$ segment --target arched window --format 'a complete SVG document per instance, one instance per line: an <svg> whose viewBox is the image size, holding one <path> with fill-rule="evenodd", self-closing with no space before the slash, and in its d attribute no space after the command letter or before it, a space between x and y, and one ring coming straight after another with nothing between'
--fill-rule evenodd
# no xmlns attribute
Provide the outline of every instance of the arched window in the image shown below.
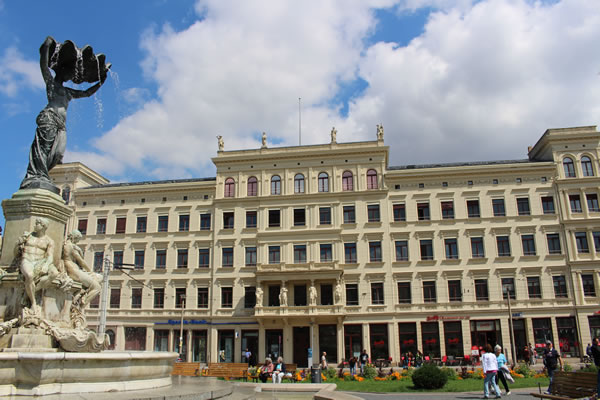
<svg viewBox="0 0 600 400"><path fill-rule="evenodd" d="M281 193L281 179L278 175L274 175L271 179L271 194L274 195L280 195Z"/></svg>
<svg viewBox="0 0 600 400"><path fill-rule="evenodd" d="M304 193L305 191L305 180L304 175L299 173L295 175L294 180L294 192L297 193Z"/></svg>
<svg viewBox="0 0 600 400"><path fill-rule="evenodd" d="M377 189L378 187L377 176L377 172L373 169L371 169L367 171L367 189Z"/></svg>
<svg viewBox="0 0 600 400"><path fill-rule="evenodd" d="M583 176L594 176L594 173L591 159L587 156L583 156L581 159L581 165L583 173Z"/></svg>
<svg viewBox="0 0 600 400"><path fill-rule="evenodd" d="M224 197L234 197L235 195L235 182L233 178L228 178L225 180L225 184Z"/></svg>
<svg viewBox="0 0 600 400"><path fill-rule="evenodd" d="M565 157L563 160L564 171L567 178L576 177L573 160L569 157Z"/></svg>
<svg viewBox="0 0 600 400"><path fill-rule="evenodd" d="M352 172L348 171L345 171L342 176L342 190L345 191L352 191L353 189L353 176Z"/></svg>
<svg viewBox="0 0 600 400"><path fill-rule="evenodd" d="M327 173L323 172L321 172L318 176L318 192L328 192L329 190L329 178Z"/></svg>
<svg viewBox="0 0 600 400"><path fill-rule="evenodd" d="M257 196L257 178L253 176L248 179L248 186L247 188L248 196Z"/></svg>
<svg viewBox="0 0 600 400"><path fill-rule="evenodd" d="M70 198L70 190L71 190L69 186L65 186L62 190L62 197L65 202L65 204L69 204Z"/></svg>

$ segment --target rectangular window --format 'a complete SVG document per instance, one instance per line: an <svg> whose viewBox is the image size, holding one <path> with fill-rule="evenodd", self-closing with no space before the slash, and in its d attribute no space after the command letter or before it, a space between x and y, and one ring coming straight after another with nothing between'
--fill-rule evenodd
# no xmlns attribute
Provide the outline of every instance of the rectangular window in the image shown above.
<svg viewBox="0 0 600 400"><path fill-rule="evenodd" d="M581 195L569 195L569 199L570 207L572 213L581 213L582 211L580 196Z"/></svg>
<svg viewBox="0 0 600 400"><path fill-rule="evenodd" d="M445 242L445 247L446 259L458 259L458 250L457 239L455 238L447 238L443 241Z"/></svg>
<svg viewBox="0 0 600 400"><path fill-rule="evenodd" d="M367 206L368 222L380 222L380 211L379 204L371 204Z"/></svg>
<svg viewBox="0 0 600 400"><path fill-rule="evenodd" d="M549 254L560 254L562 253L560 240L560 236L557 232L552 234L547 234L547 241Z"/></svg>
<svg viewBox="0 0 600 400"><path fill-rule="evenodd" d="M135 250L134 255L134 259L135 269L142 269L144 268L145 260L145 250Z"/></svg>
<svg viewBox="0 0 600 400"><path fill-rule="evenodd" d="M234 212L223 212L223 229L233 229L234 227Z"/></svg>
<svg viewBox="0 0 600 400"><path fill-rule="evenodd" d="M517 198L517 205L518 215L522 216L526 216L531 214L529 200L529 198L525 197L521 198Z"/></svg>
<svg viewBox="0 0 600 400"><path fill-rule="evenodd" d="M321 291L320 292L320 300L321 300L320 304L323 305L333 305L333 288L331 284L321 284L320 287Z"/></svg>
<svg viewBox="0 0 600 400"><path fill-rule="evenodd" d="M257 248L255 247L246 247L245 250L245 265L248 266L256 266L257 262Z"/></svg>
<svg viewBox="0 0 600 400"><path fill-rule="evenodd" d="M423 292L424 302L427 303L436 303L437 301L436 286L436 282L434 281L424 281L423 284Z"/></svg>
<svg viewBox="0 0 600 400"><path fill-rule="evenodd" d="M475 288L476 300L479 301L488 301L489 299L488 283L487 279L475 279L474 284L475 284Z"/></svg>
<svg viewBox="0 0 600 400"><path fill-rule="evenodd" d="M480 217L480 213L479 200L468 200L467 203L467 213L469 218L478 218Z"/></svg>
<svg viewBox="0 0 600 400"><path fill-rule="evenodd" d="M345 257L344 262L346 264L356 264L357 262L357 252L356 243L344 243L344 253Z"/></svg>
<svg viewBox="0 0 600 400"><path fill-rule="evenodd" d="M106 218L98 218L97 221L97 225L96 234L105 234L106 232Z"/></svg>
<svg viewBox="0 0 600 400"><path fill-rule="evenodd" d="M157 309L162 309L164 308L164 304L165 290L164 288L154 288L154 300L153 307Z"/></svg>
<svg viewBox="0 0 600 400"><path fill-rule="evenodd" d="M222 248L222 267L233 267L233 258L234 254L233 252L233 248Z"/></svg>
<svg viewBox="0 0 600 400"><path fill-rule="evenodd" d="M269 285L268 288L268 303L267 303L269 307L279 307L280 305L280 301L279 296L281 292L280 287L280 285Z"/></svg>
<svg viewBox="0 0 600 400"><path fill-rule="evenodd" d="M354 283L352 284L347 283L345 286L346 286L346 305L349 306L354 306L359 305L359 303L358 284Z"/></svg>
<svg viewBox="0 0 600 400"><path fill-rule="evenodd" d="M578 253L589 253L590 251L587 238L587 232L575 232L574 235L575 235L576 245Z"/></svg>
<svg viewBox="0 0 600 400"><path fill-rule="evenodd" d="M523 255L526 256L535 256L536 254L536 249L534 235L530 234L526 235L521 235L523 250Z"/></svg>
<svg viewBox="0 0 600 400"><path fill-rule="evenodd" d="M97 272L102 272L103 270L104 256L104 252L95 252L94 255L94 271Z"/></svg>
<svg viewBox="0 0 600 400"><path fill-rule="evenodd" d="M371 294L372 304L375 305L380 305L384 304L384 289L382 281L377 283L371 283Z"/></svg>
<svg viewBox="0 0 600 400"><path fill-rule="evenodd" d="M120 217L116 218L116 226L115 233L118 234L122 234L126 232L126 217Z"/></svg>
<svg viewBox="0 0 600 400"><path fill-rule="evenodd" d="M596 253L600 253L600 232L592 232L592 234L594 245L595 251Z"/></svg>
<svg viewBox="0 0 600 400"><path fill-rule="evenodd" d="M187 268L188 266L188 249L178 249L177 252L177 268Z"/></svg>
<svg viewBox="0 0 600 400"><path fill-rule="evenodd" d="M121 290L120 288L111 288L110 293L110 303L109 307L112 309L118 309L120 308Z"/></svg>
<svg viewBox="0 0 600 400"><path fill-rule="evenodd" d="M158 232L167 232L168 230L168 215L161 215L163 216L158 216Z"/></svg>
<svg viewBox="0 0 600 400"><path fill-rule="evenodd" d="M178 308L184 308L184 307L186 300L186 288L175 288L175 307Z"/></svg>
<svg viewBox="0 0 600 400"><path fill-rule="evenodd" d="M306 211L303 207L298 209L294 209L293 211L294 219L294 226L305 226L306 224Z"/></svg>
<svg viewBox="0 0 600 400"><path fill-rule="evenodd" d="M115 268L120 267L122 266L123 262L123 251L114 251L113 256L113 263Z"/></svg>
<svg viewBox="0 0 600 400"><path fill-rule="evenodd" d="M565 276L564 275L560 275L558 276L553 276L553 281L555 296L557 298L567 298L568 296Z"/></svg>
<svg viewBox="0 0 600 400"><path fill-rule="evenodd" d="M459 280L449 280L448 283L449 301L460 302L462 301L462 292L461 281Z"/></svg>
<svg viewBox="0 0 600 400"><path fill-rule="evenodd" d="M158 269L165 269L166 267L166 262L167 250L165 249L157 249L156 252L156 258L155 267Z"/></svg>
<svg viewBox="0 0 600 400"><path fill-rule="evenodd" d="M85 236L87 231L87 227L88 221L87 219L79 219L78 222L78 229L82 235L83 236Z"/></svg>
<svg viewBox="0 0 600 400"><path fill-rule="evenodd" d="M331 208L329 207L320 207L319 210L319 224L322 225L331 225Z"/></svg>
<svg viewBox="0 0 600 400"><path fill-rule="evenodd" d="M306 245L294 245L294 263L297 264L302 264L307 262L307 256Z"/></svg>
<svg viewBox="0 0 600 400"><path fill-rule="evenodd" d="M280 246L270 246L268 247L269 259L269 264L279 264L281 261Z"/></svg>
<svg viewBox="0 0 600 400"><path fill-rule="evenodd" d="M138 218L137 216L136 227L136 232L139 233L145 233L147 229L147 216L139 216Z"/></svg>
<svg viewBox="0 0 600 400"><path fill-rule="evenodd" d="M373 242L369 242L369 261L372 262L381 262L382 260L382 253L381 242L379 241L375 241Z"/></svg>
<svg viewBox="0 0 600 400"><path fill-rule="evenodd" d="M442 201L441 204L441 208L442 218L445 219L454 219L455 216L454 209L453 201Z"/></svg>
<svg viewBox="0 0 600 400"><path fill-rule="evenodd" d="M420 240L420 246L421 260L433 260L433 247L432 240L430 239L422 239L424 240Z"/></svg>
<svg viewBox="0 0 600 400"><path fill-rule="evenodd" d="M586 197L588 209L589 212L598 212L600 211L597 194L593 193L586 193Z"/></svg>
<svg viewBox="0 0 600 400"><path fill-rule="evenodd" d="M199 251L199 260L198 267L201 268L208 268L210 265L210 249L208 248L200 248Z"/></svg>
<svg viewBox="0 0 600 400"><path fill-rule="evenodd" d="M406 213L405 204L394 204L393 207L393 217L395 222L406 221Z"/></svg>
<svg viewBox="0 0 600 400"><path fill-rule="evenodd" d="M132 288L131 293L131 308L136 309L141 309L142 307L142 288Z"/></svg>
<svg viewBox="0 0 600 400"><path fill-rule="evenodd" d="M471 241L472 257L475 258L483 258L485 257L485 253L483 237L471 237Z"/></svg>
<svg viewBox="0 0 600 400"><path fill-rule="evenodd" d="M189 231L190 217L189 215L179 215L179 231Z"/></svg>
<svg viewBox="0 0 600 400"><path fill-rule="evenodd" d="M257 211L246 211L246 228L256 228L257 226Z"/></svg>
<svg viewBox="0 0 600 400"><path fill-rule="evenodd" d="M511 256L511 252L509 238L508 236L498 236L496 237L497 245L498 257L509 257Z"/></svg>
<svg viewBox="0 0 600 400"><path fill-rule="evenodd" d="M352 206L343 206L343 223L347 224L351 224L356 222L355 211L355 206L351 205Z"/></svg>
<svg viewBox="0 0 600 400"><path fill-rule="evenodd" d="M400 241L396 241L395 243L396 257L396 261L408 261L408 241L406 240L402 240Z"/></svg>
<svg viewBox="0 0 600 400"><path fill-rule="evenodd" d="M275 209L277 210L268 210L268 218L269 218L268 222L268 226L271 227L280 227L281 218L279 209Z"/></svg>
<svg viewBox="0 0 600 400"><path fill-rule="evenodd" d="M232 308L233 306L233 288L231 287L222 287L221 290L221 307L224 308Z"/></svg>
<svg viewBox="0 0 600 400"><path fill-rule="evenodd" d="M430 220L430 212L429 203L417 203L417 212L418 220Z"/></svg>
<svg viewBox="0 0 600 400"><path fill-rule="evenodd" d="M586 297L596 297L595 285L594 280L594 275L592 274L582 274L581 276L584 295Z"/></svg>
<svg viewBox="0 0 600 400"><path fill-rule="evenodd" d="M540 277L537 276L533 277L529 276L531 277L527 277L527 279L528 295L530 299L539 299L542 297L541 294Z"/></svg>
<svg viewBox="0 0 600 400"><path fill-rule="evenodd" d="M200 215L200 230L211 230L211 214L207 213L204 213Z"/></svg>
<svg viewBox="0 0 600 400"><path fill-rule="evenodd" d="M320 262L331 262L332 260L332 244L320 244Z"/></svg>
<svg viewBox="0 0 600 400"><path fill-rule="evenodd" d="M244 300L244 308L248 309L253 308L255 307L256 303L256 288L254 287L245 287Z"/></svg>
<svg viewBox="0 0 600 400"><path fill-rule="evenodd" d="M502 217L506 215L505 207L505 203L504 199L492 199L493 213L494 217Z"/></svg>
<svg viewBox="0 0 600 400"><path fill-rule="evenodd" d="M209 306L209 288L207 287L199 287L197 290L197 308L202 309L207 309Z"/></svg>
<svg viewBox="0 0 600 400"><path fill-rule="evenodd" d="M510 277L506 278L502 278L501 281L503 297L503 299L507 299L507 296L510 295L510 299L516 299L515 287L515 283L514 278Z"/></svg>
<svg viewBox="0 0 600 400"><path fill-rule="evenodd" d="M306 286L307 285L294 285L294 305L297 306L305 306L307 305Z"/></svg>
<svg viewBox="0 0 600 400"><path fill-rule="evenodd" d="M412 302L411 287L411 283L409 282L399 282L397 283L398 291L398 303L401 304L411 304Z"/></svg>
<svg viewBox="0 0 600 400"><path fill-rule="evenodd" d="M552 196L546 196L541 198L542 204L543 213L546 214L555 214L555 210L554 201Z"/></svg>

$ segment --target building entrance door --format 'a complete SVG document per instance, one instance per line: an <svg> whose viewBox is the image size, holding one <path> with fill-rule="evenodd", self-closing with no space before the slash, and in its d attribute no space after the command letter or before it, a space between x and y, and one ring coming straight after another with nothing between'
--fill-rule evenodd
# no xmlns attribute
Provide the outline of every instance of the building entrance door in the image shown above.
<svg viewBox="0 0 600 400"><path fill-rule="evenodd" d="M308 368L308 349L310 346L310 331L309 327L293 327L293 363L297 364L297 368Z"/></svg>

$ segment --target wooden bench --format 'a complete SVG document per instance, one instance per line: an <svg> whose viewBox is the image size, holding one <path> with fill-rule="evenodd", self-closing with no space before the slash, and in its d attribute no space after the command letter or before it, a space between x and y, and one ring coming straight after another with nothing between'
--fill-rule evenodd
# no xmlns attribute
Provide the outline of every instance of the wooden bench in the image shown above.
<svg viewBox="0 0 600 400"><path fill-rule="evenodd" d="M551 394L537 393L530 393L533 397L557 400L566 400L592 396L596 392L597 384L597 374L592 372L568 372L556 371L554 375L553 382L551 390Z"/></svg>
<svg viewBox="0 0 600 400"><path fill-rule="evenodd" d="M208 363L208 371L206 376L213 377L220 377L228 380L232 378L240 378L247 379L248 375L248 363Z"/></svg>
<svg viewBox="0 0 600 400"><path fill-rule="evenodd" d="M201 370L200 363L176 362L173 367L171 375L190 376L199 376Z"/></svg>

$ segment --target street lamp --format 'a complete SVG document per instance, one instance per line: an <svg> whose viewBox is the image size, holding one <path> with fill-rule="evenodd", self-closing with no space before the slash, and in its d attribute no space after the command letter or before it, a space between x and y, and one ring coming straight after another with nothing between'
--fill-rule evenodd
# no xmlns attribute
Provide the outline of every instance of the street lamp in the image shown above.
<svg viewBox="0 0 600 400"><path fill-rule="evenodd" d="M508 305L509 323L509 331L510 343L512 354L512 359L513 363L516 363L516 353L514 345L513 328L513 322L511 309L511 305L510 301L511 297L510 285L504 285L503 290L506 295Z"/></svg>
<svg viewBox="0 0 600 400"><path fill-rule="evenodd" d="M180 359L184 360L182 358L183 352L183 330L184 320L185 300L186 299L185 295L180 295L181 313L180 333L179 340L179 347Z"/></svg>

